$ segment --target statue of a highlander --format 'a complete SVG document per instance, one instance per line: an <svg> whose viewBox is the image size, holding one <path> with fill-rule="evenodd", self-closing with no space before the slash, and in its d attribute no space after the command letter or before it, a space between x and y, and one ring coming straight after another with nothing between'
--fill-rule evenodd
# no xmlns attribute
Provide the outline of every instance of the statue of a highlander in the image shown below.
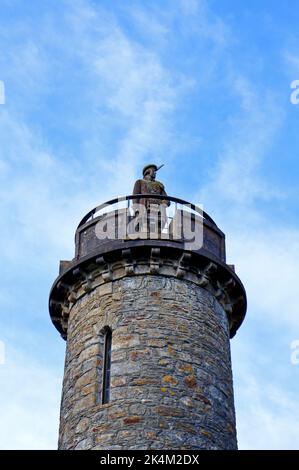
<svg viewBox="0 0 299 470"><path fill-rule="evenodd" d="M163 165L159 167L153 164L148 164L143 169L143 179L138 179L135 183L133 193L133 195L143 194L150 195L148 194L157 195L163 195L167 196L164 186L160 181L156 181L156 173ZM170 202L166 200L151 198L141 198L134 201L139 204L143 204L147 207L152 204L165 204L169 206Z"/></svg>
<svg viewBox="0 0 299 470"><path fill-rule="evenodd" d="M135 183L133 191L133 195L152 195L153 197L149 198L138 198L134 199L133 204L134 211L140 215L140 207L145 207L147 214L154 218L158 216L160 221L159 226L163 228L167 220L166 207L170 205L170 201L167 199L159 199L154 197L156 195L168 197L162 182L156 181L156 173L163 165L158 167L154 164L148 164L143 169L143 179L138 179Z"/></svg>

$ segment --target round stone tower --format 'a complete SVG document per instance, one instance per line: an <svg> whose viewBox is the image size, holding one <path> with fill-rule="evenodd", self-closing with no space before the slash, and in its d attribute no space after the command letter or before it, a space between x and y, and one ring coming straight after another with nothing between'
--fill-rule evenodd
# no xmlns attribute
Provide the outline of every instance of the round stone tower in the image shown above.
<svg viewBox="0 0 299 470"><path fill-rule="evenodd" d="M155 195L154 209L149 211L150 196L137 194L110 201L94 209L86 215L77 228L75 240L76 250L73 261L60 261L60 273L51 290L49 307L52 321L67 343L62 397L59 442L59 449L236 449L237 445L230 350L230 340L242 322L246 311L246 293L232 266L225 263L225 236L207 214L194 205L168 195Z"/></svg>

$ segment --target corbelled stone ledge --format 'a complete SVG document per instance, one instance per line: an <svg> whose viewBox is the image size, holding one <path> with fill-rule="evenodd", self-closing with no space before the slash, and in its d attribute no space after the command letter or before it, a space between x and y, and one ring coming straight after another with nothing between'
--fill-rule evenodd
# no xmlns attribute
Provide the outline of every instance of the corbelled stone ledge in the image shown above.
<svg viewBox="0 0 299 470"><path fill-rule="evenodd" d="M185 251L168 242L148 240L136 240L128 243L125 249L112 249L101 252L100 250L73 262L61 262L61 273L52 286L49 303L49 308L52 321L65 340L67 338L68 320L71 311L76 302L86 294L97 288L101 289L104 294L109 293L113 282L128 276L142 276L148 274L183 279L210 291L223 307L228 317L230 332L230 337L233 337L244 319L246 311L246 295L244 287L232 267L214 257L209 253L202 253Z"/></svg>

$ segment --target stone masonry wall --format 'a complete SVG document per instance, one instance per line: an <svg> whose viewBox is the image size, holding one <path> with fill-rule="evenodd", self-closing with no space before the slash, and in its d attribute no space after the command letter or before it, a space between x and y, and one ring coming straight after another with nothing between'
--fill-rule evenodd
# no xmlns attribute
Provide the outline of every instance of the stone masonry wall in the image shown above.
<svg viewBox="0 0 299 470"><path fill-rule="evenodd" d="M237 449L236 437L228 323L225 311L211 292L189 281L160 275L142 275L129 277L107 283L86 294L74 304L69 315L67 348L61 412L59 449ZM103 350L103 330L107 325L112 329L112 358L110 403L101 405L101 395Z"/></svg>

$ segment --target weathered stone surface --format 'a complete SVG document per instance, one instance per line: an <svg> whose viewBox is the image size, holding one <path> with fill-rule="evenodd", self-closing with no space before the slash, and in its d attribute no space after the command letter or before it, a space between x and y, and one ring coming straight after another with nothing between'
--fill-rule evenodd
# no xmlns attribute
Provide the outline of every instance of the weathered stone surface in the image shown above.
<svg viewBox="0 0 299 470"><path fill-rule="evenodd" d="M68 323L68 338L62 400L59 449L236 449L236 439L229 338L229 326L226 312L211 291L185 279L146 274L115 280L86 293L72 306ZM108 325L112 331L112 353L110 403L101 405L102 370L104 349L104 329Z"/></svg>

